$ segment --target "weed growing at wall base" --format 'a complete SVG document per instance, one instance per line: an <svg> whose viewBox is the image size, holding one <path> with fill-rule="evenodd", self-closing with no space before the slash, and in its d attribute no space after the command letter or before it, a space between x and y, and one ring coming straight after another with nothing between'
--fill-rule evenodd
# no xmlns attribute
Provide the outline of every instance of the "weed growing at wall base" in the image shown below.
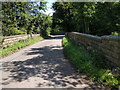
<svg viewBox="0 0 120 90"><path fill-rule="evenodd" d="M3 49L2 48L2 53L1 57L3 57L13 53L22 48L29 45L39 41L44 39L41 37L37 37L35 38L23 40L19 40L21 41L14 43L16 44L10 45L7 47Z"/></svg>
<svg viewBox="0 0 120 90"><path fill-rule="evenodd" d="M62 41L64 48L64 53L65 55L71 62L75 67L77 70L78 71L84 73L91 78L91 80L102 84L111 86L115 88L119 87L120 85L120 76L114 76L112 73L112 72L103 61L102 59L104 59L104 57L102 57L100 53L89 51L84 48L85 47L75 45L74 42L67 38L63 38L63 41Z"/></svg>

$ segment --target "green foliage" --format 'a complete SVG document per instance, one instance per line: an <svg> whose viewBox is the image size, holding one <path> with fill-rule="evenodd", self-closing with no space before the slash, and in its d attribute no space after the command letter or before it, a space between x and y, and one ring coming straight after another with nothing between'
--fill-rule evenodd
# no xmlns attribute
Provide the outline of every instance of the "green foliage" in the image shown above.
<svg viewBox="0 0 120 90"><path fill-rule="evenodd" d="M16 44L10 45L7 47L2 49L2 57L6 56L13 53L22 48L29 45L39 41L44 39L42 37L38 37L36 38L29 39L23 40L19 40L21 41L14 43Z"/></svg>
<svg viewBox="0 0 120 90"><path fill-rule="evenodd" d="M101 36L102 35L110 35L112 31L113 32L120 32L120 2L88 2L57 2L53 4L53 8L55 11L53 15L53 28L56 28L54 27L59 26L63 30L68 32L73 31L75 31L83 33L88 33Z"/></svg>
<svg viewBox="0 0 120 90"><path fill-rule="evenodd" d="M111 86L116 87L120 86L120 79L118 77L120 76L117 76L117 77L112 74L112 72L103 60L105 60L104 56L101 56L103 55L99 53L94 51L93 53L93 51L89 51L84 48L85 47L80 46L76 46L74 43L74 42L67 38L63 38L63 42L62 40L64 48L64 53L67 58L70 59L71 63L74 64L75 68L76 66L77 71L84 73L90 77L91 79L92 80L96 82L97 82L107 85Z"/></svg>
<svg viewBox="0 0 120 90"><path fill-rule="evenodd" d="M47 35L50 36L51 28L52 27L49 27L45 30L47 31Z"/></svg>
<svg viewBox="0 0 120 90"><path fill-rule="evenodd" d="M51 35L57 35L64 34L64 31L57 29L52 29L51 31Z"/></svg>
<svg viewBox="0 0 120 90"><path fill-rule="evenodd" d="M2 32L4 36L8 36L12 35L23 34L27 33L28 34L36 33L40 33L40 29L46 27L43 23L45 23L45 21L49 21L43 17L47 17L47 15L45 15L41 12L44 11L45 11L46 7L46 2L2 2L2 9L0 11L2 14Z"/></svg>
<svg viewBox="0 0 120 90"><path fill-rule="evenodd" d="M67 31L71 31L73 28L74 27L71 21L72 19L72 15L74 14L71 13L72 3L70 2L60 3L62 2L57 2L53 4L53 8L55 11L55 13L53 15L53 26L52 24L53 28L53 30L56 26L57 24L60 28L61 27L62 30Z"/></svg>
<svg viewBox="0 0 120 90"><path fill-rule="evenodd" d="M112 32L111 35L118 35L116 36L120 35L120 33L116 32Z"/></svg>
<svg viewBox="0 0 120 90"><path fill-rule="evenodd" d="M11 34L14 35L25 34L25 32L24 32L22 28L22 30L18 30L18 28L14 27L12 27L8 29Z"/></svg>
<svg viewBox="0 0 120 90"><path fill-rule="evenodd" d="M47 36L50 34L52 21L52 17L50 16L43 16L42 21L44 22L41 24L40 31L41 35L46 37Z"/></svg>

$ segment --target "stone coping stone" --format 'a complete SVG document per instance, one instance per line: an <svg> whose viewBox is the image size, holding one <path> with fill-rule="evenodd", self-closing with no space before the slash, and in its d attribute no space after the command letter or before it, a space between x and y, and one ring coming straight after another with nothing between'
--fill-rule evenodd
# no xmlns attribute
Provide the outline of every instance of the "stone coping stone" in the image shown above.
<svg viewBox="0 0 120 90"><path fill-rule="evenodd" d="M100 42L101 38L102 37L98 37L93 35L81 33L75 32L71 32L71 33L82 36L89 38L91 38L95 40L99 40Z"/></svg>

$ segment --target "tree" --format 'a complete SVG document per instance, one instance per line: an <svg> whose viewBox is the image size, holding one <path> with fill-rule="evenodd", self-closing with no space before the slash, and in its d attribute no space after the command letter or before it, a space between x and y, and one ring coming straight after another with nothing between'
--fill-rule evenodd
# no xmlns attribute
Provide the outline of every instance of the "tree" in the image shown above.
<svg viewBox="0 0 120 90"><path fill-rule="evenodd" d="M41 35L44 36L48 36L50 33L52 21L52 17L50 16L44 15L42 18L42 22L40 27L41 31L40 29L41 33Z"/></svg>
<svg viewBox="0 0 120 90"><path fill-rule="evenodd" d="M42 13L41 11L46 9L46 3L44 2L2 2L2 11L1 9L2 15L2 24L3 22L2 28L2 32L4 36L12 35L21 34L25 34L25 33L29 34L36 33L36 30L34 30L40 26L38 25L37 27L37 21L39 21L39 18L43 18L39 16L43 14L40 13Z"/></svg>
<svg viewBox="0 0 120 90"><path fill-rule="evenodd" d="M58 27L62 28L65 31L75 31L83 33L87 33L97 35L108 35L112 33L110 32L120 32L120 2L98 2L100 3L94 2L76 2L78 3L72 2L57 2L53 4L53 8L55 11L55 13L53 15L53 28Z"/></svg>
<svg viewBox="0 0 120 90"><path fill-rule="evenodd" d="M70 30L74 29L74 27L71 21L72 21L72 19L73 15L71 11L72 7L72 3L68 2L64 3L57 2L53 4L53 8L55 11L55 13L53 15L53 27L55 28L56 25L58 25L65 31L72 31Z"/></svg>

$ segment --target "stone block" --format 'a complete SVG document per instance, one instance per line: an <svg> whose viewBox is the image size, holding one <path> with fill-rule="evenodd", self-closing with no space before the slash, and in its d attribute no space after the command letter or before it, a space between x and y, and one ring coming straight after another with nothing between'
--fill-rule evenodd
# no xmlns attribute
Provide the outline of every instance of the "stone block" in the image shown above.
<svg viewBox="0 0 120 90"><path fill-rule="evenodd" d="M104 56L107 56L108 60L118 65L120 65L120 61L119 63L120 59L120 36L116 36L108 35L100 37L97 37L92 35L86 34L75 32L71 32L67 33L68 36L69 37L74 40L77 44L82 45L85 47L90 49L91 48L98 50L103 52Z"/></svg>

